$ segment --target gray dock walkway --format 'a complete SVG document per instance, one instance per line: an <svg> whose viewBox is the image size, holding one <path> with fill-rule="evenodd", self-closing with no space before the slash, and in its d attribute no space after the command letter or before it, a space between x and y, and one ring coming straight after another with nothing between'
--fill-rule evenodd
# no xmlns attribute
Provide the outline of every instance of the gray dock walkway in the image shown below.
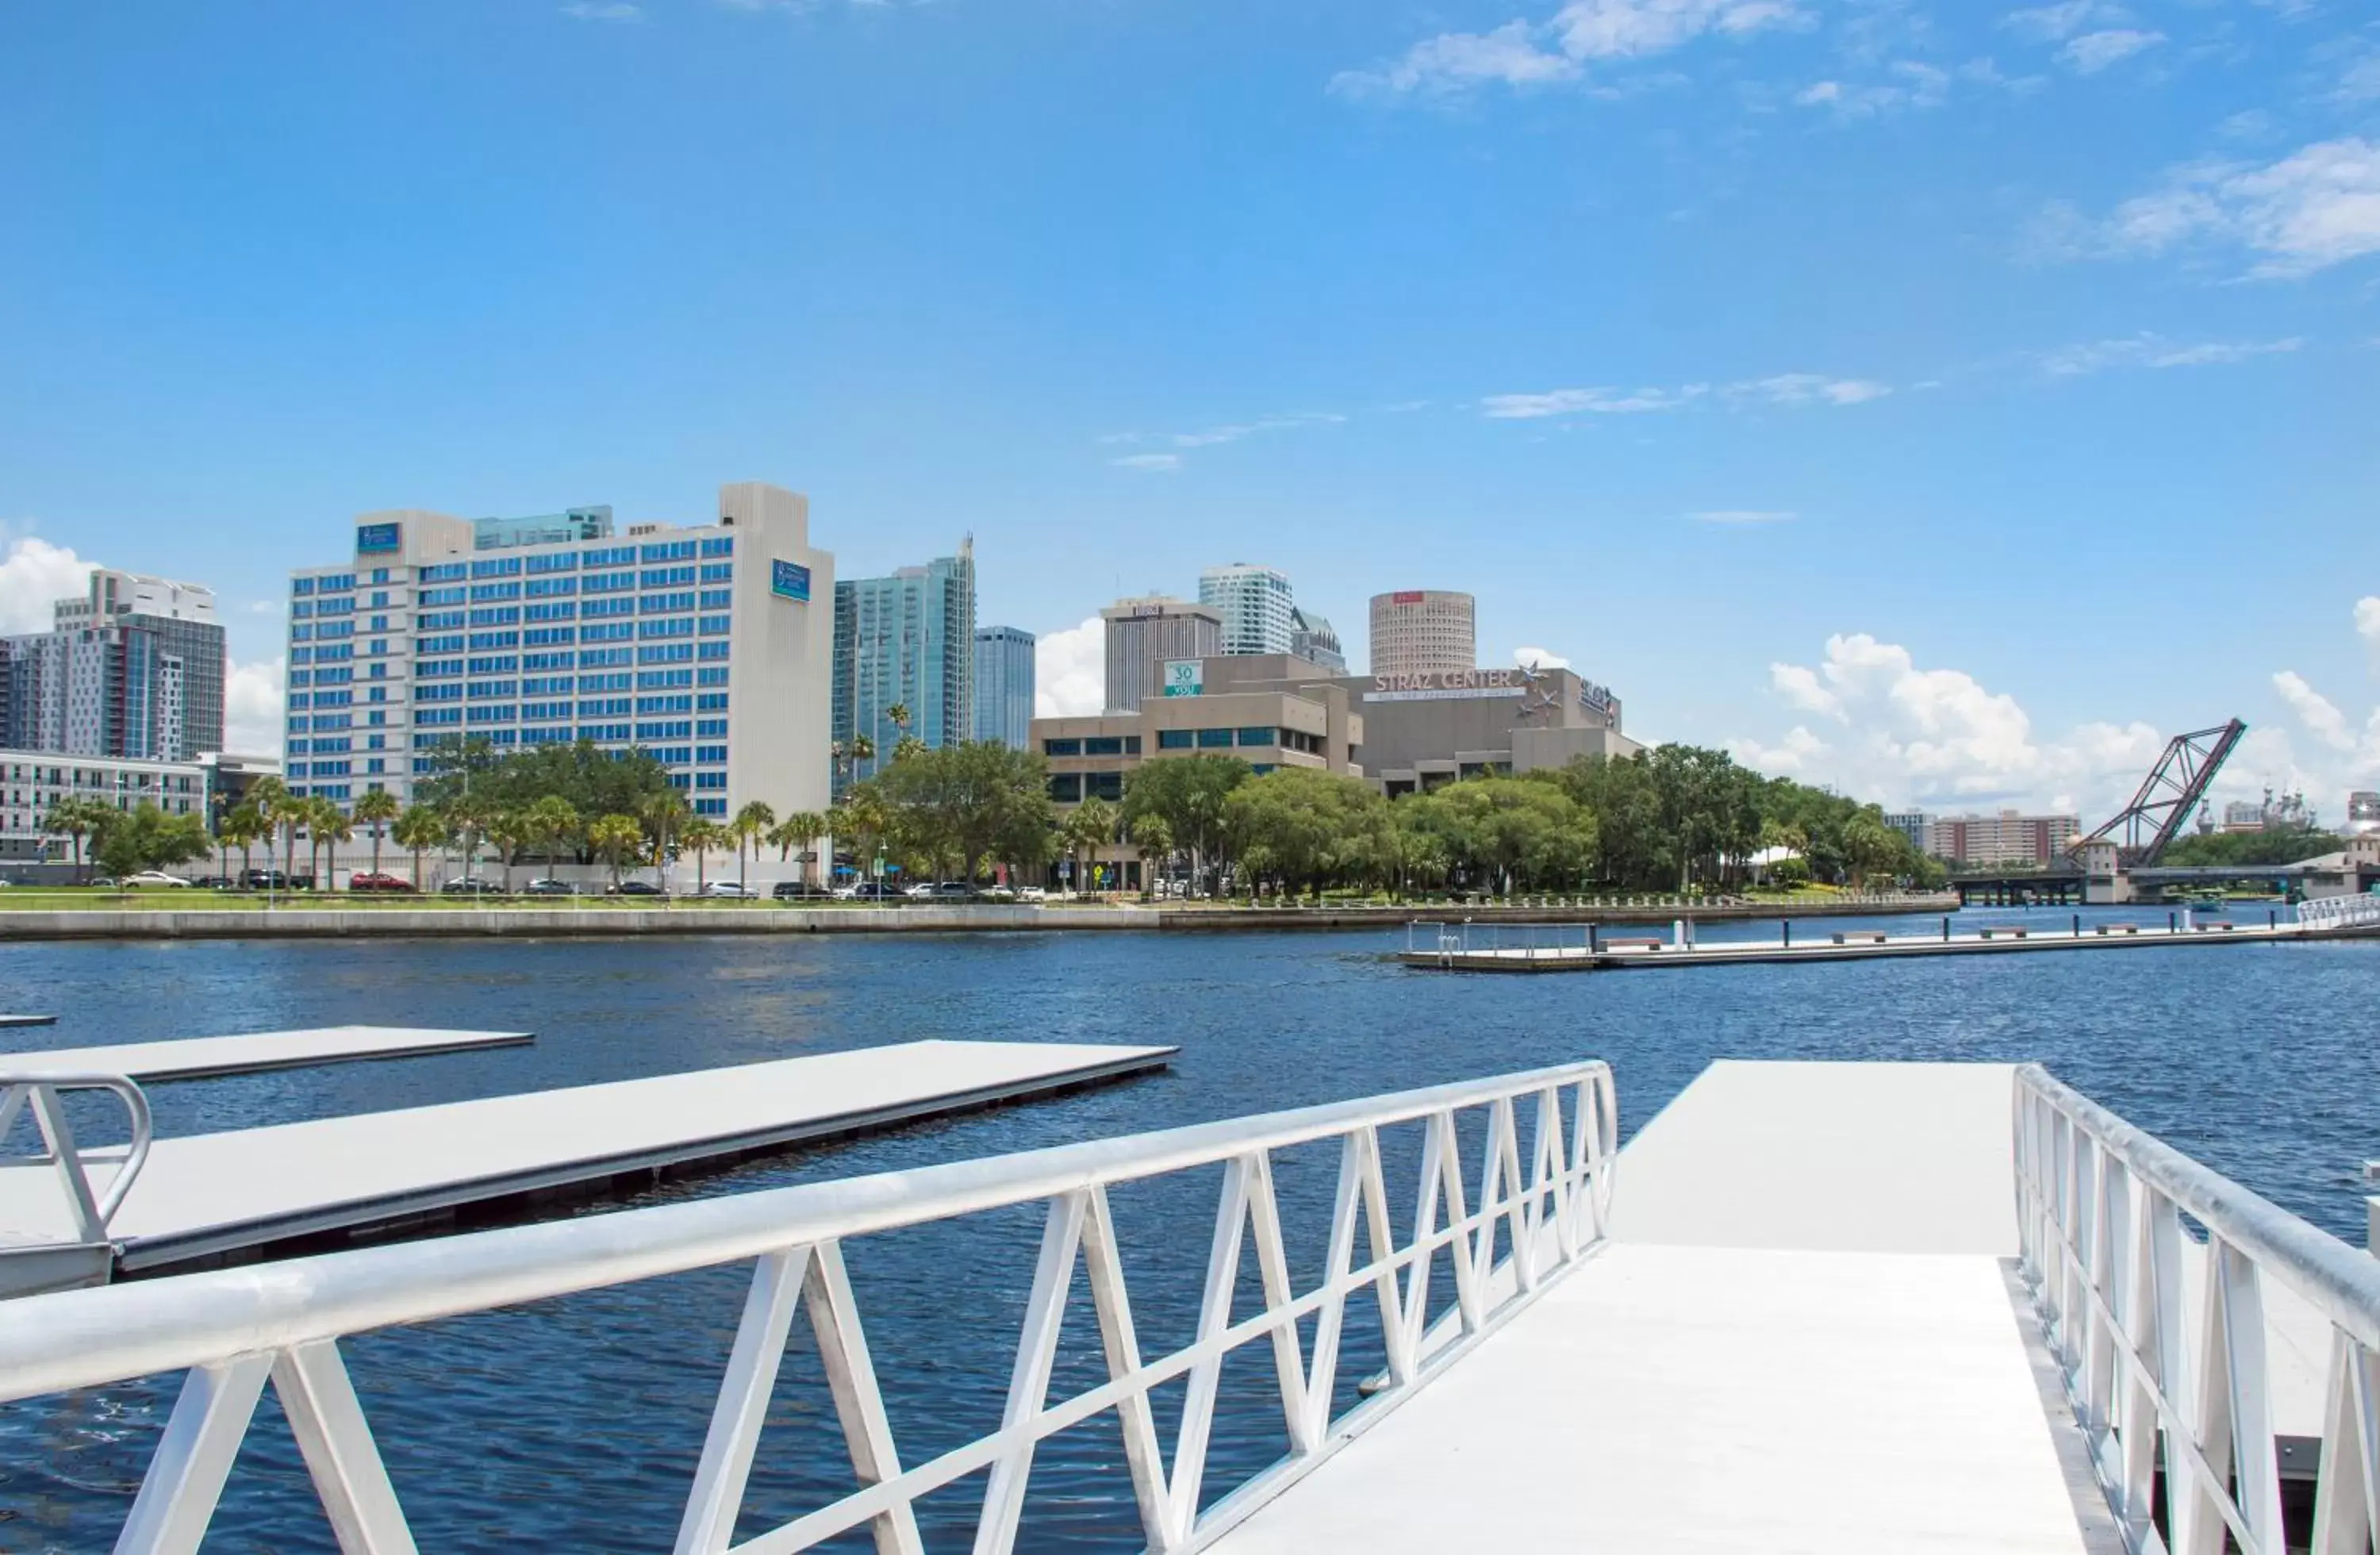
<svg viewBox="0 0 2380 1555"><path fill-rule="evenodd" d="M2169 926L2161 917L2127 926L2083 923L2078 933L2066 923L2001 926L1963 933L1892 934L1885 931L1817 929L1792 939L1677 943L1668 932L1633 939L1598 939L1590 945L1583 926L1572 926L1562 942L1416 944L1394 955L1405 966L1423 970L1512 974L1633 970L1689 966L1841 961L1964 954L1995 954L2257 943L2296 943L2313 941L2374 937L2376 929L2367 925L2312 928L2293 923L2233 923L2221 919Z"/></svg>
<svg viewBox="0 0 2380 1555"><path fill-rule="evenodd" d="M917 1120L1164 1067L1175 1048L932 1040L603 1084L160 1140L109 1227L120 1272L152 1271L324 1232L363 1229L480 1202ZM0 1166L0 1244L73 1240L73 1222L48 1166ZM112 1157L92 1151L96 1188L112 1182Z"/></svg>
<svg viewBox="0 0 2380 1555"><path fill-rule="evenodd" d="M68 1073L121 1075L143 1084L334 1063L475 1051L529 1044L534 1033L347 1026L335 1027L243 1034L80 1048L0 1052L0 1074Z"/></svg>
<svg viewBox="0 0 2380 1555"><path fill-rule="evenodd" d="M0 1028L29 1027L54 1025L57 1017L54 1014L0 1014Z"/></svg>

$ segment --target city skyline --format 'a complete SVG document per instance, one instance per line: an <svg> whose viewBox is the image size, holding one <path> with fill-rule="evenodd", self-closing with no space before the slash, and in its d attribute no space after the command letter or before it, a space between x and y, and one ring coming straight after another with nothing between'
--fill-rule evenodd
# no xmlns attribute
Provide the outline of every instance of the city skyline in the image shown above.
<svg viewBox="0 0 2380 1555"><path fill-rule="evenodd" d="M2368 430L2380 417L2380 35L2338 3L2020 6L1463 2L1417 18L1350 6L1284 18L1245 4L1108 13L1046 5L746 7L692 0L501 11L432 4L294 16L131 3L106 21L44 6L0 21L0 140L22 240L0 257L0 313L16 369L0 387L0 631L36 631L87 563L208 582L231 636L233 729L279 723L278 572L354 513L407 504L468 514L550 512L557 497L614 504L621 522L676 521L680 496L741 471L809 492L822 543L864 577L942 553L960 513L983 544L982 615L1039 633L1042 691L1097 682L1096 611L1135 591L1189 594L1199 570L1242 557L1281 568L1360 665L1369 595L1427 587L1475 597L1479 663L1556 658L1623 693L1643 735L1726 747L1752 764L1901 807L2108 808L2173 733L2240 715L2252 726L2218 796L2301 789L2326 817L2380 777L2380 452Z"/></svg>

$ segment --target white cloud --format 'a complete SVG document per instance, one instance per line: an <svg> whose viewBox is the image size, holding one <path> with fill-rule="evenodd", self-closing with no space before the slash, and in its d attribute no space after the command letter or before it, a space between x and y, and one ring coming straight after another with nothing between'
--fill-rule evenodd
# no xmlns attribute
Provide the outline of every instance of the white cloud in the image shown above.
<svg viewBox="0 0 2380 1555"><path fill-rule="evenodd" d="M2136 54L2159 45L2167 40L2161 32L2119 27L2090 32L2070 39L2058 52L2059 59L2080 74L2094 74Z"/></svg>
<svg viewBox="0 0 2380 1555"><path fill-rule="evenodd" d="M1726 526L1755 526L1788 522L1799 516L1792 511L1774 510L1730 509L1695 512L1686 515L1690 520L1700 523Z"/></svg>
<svg viewBox="0 0 2380 1555"><path fill-rule="evenodd" d="M2184 346L2148 332L2130 337L2107 339L2061 347L2042 354L2039 358L2043 370L2054 376L2077 376L2117 368L2167 369L2193 366L2232 364L2265 356L2295 352L2304 345L2301 336L2262 342L2207 342Z"/></svg>
<svg viewBox="0 0 2380 1555"><path fill-rule="evenodd" d="M640 6L619 0L604 3L600 0L576 0L561 6L562 13L577 19L617 23L636 23L645 19Z"/></svg>
<svg viewBox="0 0 2380 1555"><path fill-rule="evenodd" d="M1560 389L1543 393L1495 395L1481 400L1482 412L1490 419L1536 419L1584 413L1607 414L1633 414L1680 410L1707 392L1705 384L1688 384L1675 391L1649 387L1628 393L1607 387Z"/></svg>
<svg viewBox="0 0 2380 1555"><path fill-rule="evenodd" d="M1542 24L1517 18L1485 32L1447 32L1417 42L1397 58L1371 68L1341 72L1330 82L1332 91L1348 96L1448 95L1491 82L1522 89L1577 79L1590 62L1631 60L1673 51L1708 34L1738 37L1770 29L1802 26L1808 20L1805 11L1785 0L1571 0Z"/></svg>
<svg viewBox="0 0 2380 1555"><path fill-rule="evenodd" d="M80 558L70 549L56 546L29 534L8 541L5 555L0 555L0 633L24 633L48 630L55 623L54 606L56 600L85 592L94 564Z"/></svg>
<svg viewBox="0 0 2380 1555"><path fill-rule="evenodd" d="M1190 431L1166 432L1126 431L1104 435L1098 440L1101 444L1195 449L1228 444L1259 433L1343 424L1349 418L1338 413L1310 412L1261 418L1251 421L1222 424ZM1183 462L1177 454L1145 454L1113 458L1110 463L1122 468L1156 472L1179 470Z"/></svg>
<svg viewBox="0 0 2380 1555"><path fill-rule="evenodd" d="M1120 456L1110 460L1110 464L1117 468L1149 473L1172 473L1179 470L1183 465L1180 456L1173 454L1141 454Z"/></svg>
<svg viewBox="0 0 2380 1555"><path fill-rule="evenodd" d="M1645 387L1627 391L1603 386L1487 395L1478 402L1482 414L1492 419L1540 419L1582 414L1643 414L1682 410L1714 393L1708 383L1692 383L1675 388ZM1830 378L1823 374L1794 372L1730 383L1717 391L1730 406L1771 405L1792 407L1817 405L1850 406L1890 395L1889 386L1868 380Z"/></svg>
<svg viewBox="0 0 2380 1555"><path fill-rule="evenodd" d="M2353 617L2356 630L2363 639L2376 669L2380 669L2380 597L2367 596L2358 601L2354 608Z"/></svg>
<svg viewBox="0 0 2380 1555"><path fill-rule="evenodd" d="M283 747L285 659L277 656L268 662L250 663L226 662L225 741L230 752L250 755L278 755Z"/></svg>
<svg viewBox="0 0 2380 1555"><path fill-rule="evenodd" d="M1035 650L1036 716L1044 718L1094 715L1103 711L1105 700L1105 638L1103 619L1095 614L1075 626L1038 635Z"/></svg>
<svg viewBox="0 0 2380 1555"><path fill-rule="evenodd" d="M2198 244L2235 245L2254 256L2249 273L2259 277L2293 277L2380 252L2380 142L2348 137L2307 146L2287 157L2265 165L2232 163L2196 164L2169 170L2162 187L2119 204L2104 221L2089 221L2069 206L2052 205L2036 223L2034 248L2047 257L2070 259L2155 255Z"/></svg>
<svg viewBox="0 0 2380 1555"><path fill-rule="evenodd" d="M2283 670L2271 676L2274 688L2311 734L2334 749L2351 752L2358 745L2343 712L2294 671Z"/></svg>
<svg viewBox="0 0 2380 1555"><path fill-rule="evenodd" d="M1898 61L1888 67L1889 81L1852 83L1830 79L1817 82L1800 92L1792 100L1800 106L1829 109L1841 118L1865 118L1904 110L1939 107L1949 101L1951 74L1941 68L1917 61Z"/></svg>
<svg viewBox="0 0 2380 1555"><path fill-rule="evenodd" d="M1965 671L1920 667L1909 649L1862 634L1832 636L1818 664L1772 663L1770 687L1794 711L1825 717L1842 728L1840 737L1823 742L1798 723L1779 741L1742 737L1730 743L1752 765L1830 783L1864 799L1950 810L2043 801L2048 795L2083 793L2113 808L2154 761L2164 741L2146 724L2084 723L2059 739L2043 740L2014 697L1991 690Z"/></svg>
<svg viewBox="0 0 2380 1555"><path fill-rule="evenodd" d="M2034 41L2046 43L2066 40L2093 23L2122 19L2123 12L2105 0L2064 0L2060 3L2017 10L2002 18L2001 25Z"/></svg>
<svg viewBox="0 0 2380 1555"><path fill-rule="evenodd" d="M1795 372L1730 383L1723 392L1730 399L1740 401L1761 401L1786 406L1819 405L1850 406L1882 397L1893 392L1888 385L1867 380L1830 378L1821 374Z"/></svg>
<svg viewBox="0 0 2380 1555"><path fill-rule="evenodd" d="M1531 667L1544 669L1568 669L1572 667L1570 660L1545 648L1533 646L1521 646L1513 650L1513 662L1516 667Z"/></svg>

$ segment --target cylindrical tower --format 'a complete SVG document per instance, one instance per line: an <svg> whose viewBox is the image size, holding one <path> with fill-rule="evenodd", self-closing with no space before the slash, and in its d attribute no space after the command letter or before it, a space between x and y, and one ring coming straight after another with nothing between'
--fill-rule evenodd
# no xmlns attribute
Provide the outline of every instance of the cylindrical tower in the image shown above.
<svg viewBox="0 0 2380 1555"><path fill-rule="evenodd" d="M1468 592L1426 589L1388 592L1372 596L1369 605L1369 663L1374 675L1425 674L1471 671L1476 668L1475 600Z"/></svg>

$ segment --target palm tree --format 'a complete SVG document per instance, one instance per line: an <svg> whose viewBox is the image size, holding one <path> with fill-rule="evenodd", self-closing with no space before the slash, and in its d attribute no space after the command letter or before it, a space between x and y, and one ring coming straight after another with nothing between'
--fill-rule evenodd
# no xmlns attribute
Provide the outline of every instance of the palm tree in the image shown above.
<svg viewBox="0 0 2380 1555"><path fill-rule="evenodd" d="M698 895L707 887L707 853L725 842L725 832L722 827L706 818L696 817L684 823L679 832L680 844L696 852L698 866Z"/></svg>
<svg viewBox="0 0 2380 1555"><path fill-rule="evenodd" d="M1163 817L1152 811L1141 815L1128 829L1134 845L1140 855L1144 897L1153 895L1156 872L1170 861L1175 844L1171 826Z"/></svg>
<svg viewBox="0 0 2380 1555"><path fill-rule="evenodd" d="M511 894L511 874L517 852L528 841L529 829L523 811L506 810L494 813L483 825L484 835L499 849L502 874L501 888L504 894Z"/></svg>
<svg viewBox="0 0 2380 1555"><path fill-rule="evenodd" d="M467 794L449 801L444 810L444 819L455 839L462 843L464 849L464 873L468 880L475 868L477 845L487 834L492 813L483 799L476 799Z"/></svg>
<svg viewBox="0 0 2380 1555"><path fill-rule="evenodd" d="M353 808L353 820L370 824L372 843L371 872L377 876L381 871L382 837L386 825L399 817L400 806L395 795L384 789L368 789L356 799Z"/></svg>
<svg viewBox="0 0 2380 1555"><path fill-rule="evenodd" d="M335 870L335 846L352 838L352 821L337 803L326 797L315 796L303 802L308 809L303 820L309 832L310 867L315 876L315 890L324 889L327 880ZM318 855L328 859L327 867L317 862Z"/></svg>
<svg viewBox="0 0 2380 1555"><path fill-rule="evenodd" d="M251 867L251 850L254 843L269 834L269 825L253 803L244 800L225 813L218 826L218 839L225 848L237 847L242 855L241 884L245 884L247 876Z"/></svg>
<svg viewBox="0 0 2380 1555"><path fill-rule="evenodd" d="M614 813L600 817L587 827L587 840L589 845L611 864L613 891L617 892L621 883L622 857L634 855L645 841L644 827L635 816Z"/></svg>
<svg viewBox="0 0 2380 1555"><path fill-rule="evenodd" d="M906 737L913 716L911 711L905 702L895 701L884 709L883 719L892 723L896 731L896 746Z"/></svg>
<svg viewBox="0 0 2380 1555"><path fill-rule="evenodd" d="M772 808L763 801L756 799L743 805L725 829L735 842L738 867L738 887L746 883L745 859L747 844L755 844L775 823L775 815Z"/></svg>
<svg viewBox="0 0 2380 1555"><path fill-rule="evenodd" d="M828 832L828 818L817 812L795 811L788 814L765 840L779 847L781 862L784 861L796 847L811 852L810 845ZM801 878L810 879L809 861L805 861Z"/></svg>
<svg viewBox="0 0 2380 1555"><path fill-rule="evenodd" d="M85 843L105 821L104 812L107 808L101 800L82 796L69 796L54 801L44 819L42 828L45 832L68 839L77 870L87 878Z"/></svg>
<svg viewBox="0 0 2380 1555"><path fill-rule="evenodd" d="M283 836L283 876L294 875L296 809L305 802L291 792L283 780L277 776L266 775L256 780L247 790L247 802L254 807L265 824L269 854L271 834L278 832Z"/></svg>
<svg viewBox="0 0 2380 1555"><path fill-rule="evenodd" d="M396 819L392 834L398 845L409 849L413 856L413 883L418 890L422 886L422 856L428 849L443 845L450 837L451 832L444 817L431 807L417 805L407 809Z"/></svg>
<svg viewBox="0 0 2380 1555"><path fill-rule="evenodd" d="M1117 808L1104 799L1090 797L1082 801L1066 820L1062 835L1070 851L1077 856L1078 895L1080 883L1087 878L1079 864L1080 854L1087 853L1093 871L1098 867L1099 850L1112 841L1117 824Z"/></svg>
<svg viewBox="0 0 2380 1555"><path fill-rule="evenodd" d="M580 818L576 808L563 796L549 794L538 799L521 814L525 840L542 844L546 863L546 876L552 878L555 863L554 855L557 844L579 829Z"/></svg>
<svg viewBox="0 0 2380 1555"><path fill-rule="evenodd" d="M665 869L672 856L671 844L674 838L682 839L684 827L691 817L684 796L674 789L647 796L639 804L639 818L653 840L653 858L657 866Z"/></svg>

